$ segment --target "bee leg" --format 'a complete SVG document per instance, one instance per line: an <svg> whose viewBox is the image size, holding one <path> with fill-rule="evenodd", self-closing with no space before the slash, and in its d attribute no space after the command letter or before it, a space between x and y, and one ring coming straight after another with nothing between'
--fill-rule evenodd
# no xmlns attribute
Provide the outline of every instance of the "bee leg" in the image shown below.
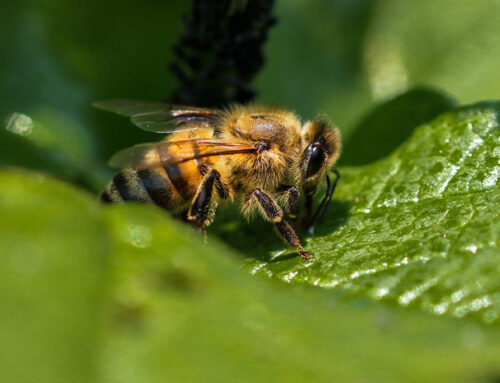
<svg viewBox="0 0 500 383"><path fill-rule="evenodd" d="M301 229L302 228L308 228L309 226L309 222L311 218L312 209L313 205L313 198L315 191L315 190L311 191L307 191L305 197L305 205L306 213L300 224Z"/></svg>
<svg viewBox="0 0 500 383"><path fill-rule="evenodd" d="M287 199L288 216L293 226L295 227L300 210L300 194L298 188L294 186L282 185L279 189L279 191L285 192L288 194Z"/></svg>
<svg viewBox="0 0 500 383"><path fill-rule="evenodd" d="M272 197L259 189L256 189L247 195L246 201L255 198L257 201L262 215L266 219L274 223L278 231L287 244L296 248L300 254L303 260L307 260L311 258L312 254L305 251L304 250L301 245L298 237L294 230L287 222L283 220L283 211Z"/></svg>
<svg viewBox="0 0 500 383"><path fill-rule="evenodd" d="M328 209L330 202L335 191L337 185L340 178L340 172L335 168L333 168L332 171L336 176L335 180L332 185L330 178L328 174L326 175L327 187L325 194L321 202L310 223L310 226L313 226L316 221L321 223Z"/></svg>
<svg viewBox="0 0 500 383"><path fill-rule="evenodd" d="M191 204L186 217L189 222L193 223L198 227L202 229L209 224L210 216L212 215L215 201L213 200L214 186L216 181L219 177L219 173L215 170L212 170L204 177Z"/></svg>

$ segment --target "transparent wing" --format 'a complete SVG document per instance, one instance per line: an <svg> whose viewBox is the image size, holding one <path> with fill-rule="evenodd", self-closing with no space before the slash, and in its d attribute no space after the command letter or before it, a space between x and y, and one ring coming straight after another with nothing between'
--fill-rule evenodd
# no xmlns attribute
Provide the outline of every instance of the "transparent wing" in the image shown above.
<svg viewBox="0 0 500 383"><path fill-rule="evenodd" d="M145 113L153 113L162 111L168 108L168 104L157 102L151 102L138 100L120 99L114 99L110 100L105 100L92 103L96 107L103 110L113 112L120 115L128 117Z"/></svg>
<svg viewBox="0 0 500 383"><path fill-rule="evenodd" d="M165 103L123 99L97 101L93 105L98 108L103 110L110 111L123 116L130 117L133 124L147 131L159 133L171 133L175 132L216 126L221 116L221 111L212 109L188 106L174 105Z"/></svg>
<svg viewBox="0 0 500 383"><path fill-rule="evenodd" d="M140 144L120 151L113 156L109 162L110 166L117 168L130 168L143 169L152 168L160 166L168 166L196 159L205 157L257 152L256 146L250 143L236 142L208 139L192 139L194 140L172 141L166 141L155 143L150 143Z"/></svg>

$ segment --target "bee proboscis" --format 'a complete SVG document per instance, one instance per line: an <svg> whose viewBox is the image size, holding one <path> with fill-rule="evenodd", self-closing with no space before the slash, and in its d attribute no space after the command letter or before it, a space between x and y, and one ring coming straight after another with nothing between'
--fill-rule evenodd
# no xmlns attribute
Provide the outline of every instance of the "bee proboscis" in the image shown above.
<svg viewBox="0 0 500 383"><path fill-rule="evenodd" d="M169 135L160 142L140 144L120 151L109 161L112 166L122 169L105 188L100 197L103 202L132 201L155 204L169 211L185 211L185 217L187 221L202 229L208 226L213 219L218 201L222 200L237 201L245 215L257 212L266 220L274 224L279 234L287 244L296 248L304 260L312 256L304 250L294 229L285 219L285 212L295 227L299 214L301 194L305 202L306 212L303 223L311 225L325 214L339 178L339 172L333 167L340 153L340 132L326 118L317 118L302 125L295 114L286 110L255 106L233 106L225 110L221 110L130 100L110 100L96 103L96 107L130 117L134 124L146 130ZM312 200L323 178L327 185L325 194L317 210L312 215ZM330 170L336 175L334 183L330 178Z"/></svg>

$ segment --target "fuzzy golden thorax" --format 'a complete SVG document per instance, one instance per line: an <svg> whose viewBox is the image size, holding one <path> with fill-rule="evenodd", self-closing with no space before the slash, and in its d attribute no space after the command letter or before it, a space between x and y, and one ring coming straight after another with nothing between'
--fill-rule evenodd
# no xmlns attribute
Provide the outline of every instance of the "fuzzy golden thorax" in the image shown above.
<svg viewBox="0 0 500 383"><path fill-rule="evenodd" d="M257 107L233 107L226 115L222 125L225 127L221 133L221 138L226 140L235 141L251 142L259 148L257 153L237 155L231 157L227 164L231 169L228 182L236 189L245 193L252 189L259 188L273 192L283 181L294 161L299 156L300 148L300 121L293 113L277 109Z"/></svg>
<svg viewBox="0 0 500 383"><path fill-rule="evenodd" d="M296 179L297 185L302 185L307 194L314 193L319 183L323 179L325 174L330 170L337 160L341 151L341 140L339 130L334 126L325 118L317 118L312 121L307 121L302 129L302 147L301 152L294 164L292 172Z"/></svg>

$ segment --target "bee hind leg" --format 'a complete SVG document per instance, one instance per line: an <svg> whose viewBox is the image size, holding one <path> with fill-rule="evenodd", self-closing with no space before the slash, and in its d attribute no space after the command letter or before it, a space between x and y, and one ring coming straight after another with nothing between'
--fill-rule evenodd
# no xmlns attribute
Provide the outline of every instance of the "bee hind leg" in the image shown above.
<svg viewBox="0 0 500 383"><path fill-rule="evenodd" d="M203 231L203 228L209 225L211 217L212 217L215 209L215 201L213 197L216 182L219 178L219 174L216 170L212 170L204 177L190 206L186 216L187 221L192 223L198 227Z"/></svg>
<svg viewBox="0 0 500 383"><path fill-rule="evenodd" d="M303 260L307 260L311 258L312 254L305 251L304 250L301 245L298 237L294 230L283 218L283 211L272 197L260 189L255 189L247 195L247 202L255 198L260 208L259 210L265 219L274 223L280 235L285 241L289 245L296 248Z"/></svg>

